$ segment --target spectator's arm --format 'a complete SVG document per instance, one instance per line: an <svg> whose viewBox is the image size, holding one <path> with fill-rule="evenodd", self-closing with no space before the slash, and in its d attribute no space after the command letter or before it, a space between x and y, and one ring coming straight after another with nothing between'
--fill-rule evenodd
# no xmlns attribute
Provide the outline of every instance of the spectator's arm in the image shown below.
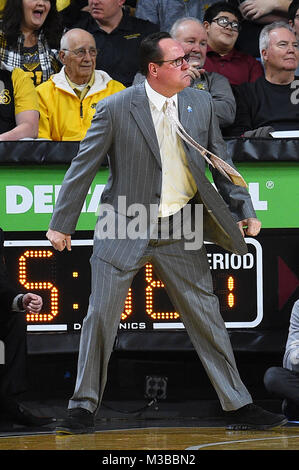
<svg viewBox="0 0 299 470"><path fill-rule="evenodd" d="M24 111L19 113L16 117L16 127L10 131L0 134L0 141L14 141L19 140L25 138L37 138L38 134L39 112L34 110L30 110L28 111Z"/></svg>
<svg viewBox="0 0 299 470"><path fill-rule="evenodd" d="M287 13L291 0L247 0L241 4L239 8L244 17L249 20L255 21L265 16L276 12Z"/></svg>
<svg viewBox="0 0 299 470"><path fill-rule="evenodd" d="M23 138L36 138L38 134L38 124L39 118L37 94L31 78L30 78L29 74L18 68L13 70L11 77L13 85L16 127L13 129L0 135L0 140L19 140Z"/></svg>
<svg viewBox="0 0 299 470"><path fill-rule="evenodd" d="M230 125L234 122L236 111L236 105L234 96L229 82L227 78L217 73L214 73L208 76L209 86L209 91L213 99L214 108L219 121L220 127L226 127Z"/></svg>

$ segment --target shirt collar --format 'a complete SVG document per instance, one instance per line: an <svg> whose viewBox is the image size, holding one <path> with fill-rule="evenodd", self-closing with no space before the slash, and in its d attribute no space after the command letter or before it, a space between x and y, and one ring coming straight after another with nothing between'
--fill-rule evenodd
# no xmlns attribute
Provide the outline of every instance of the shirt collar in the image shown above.
<svg viewBox="0 0 299 470"><path fill-rule="evenodd" d="M89 32L93 33L99 30L100 29L103 33L108 34L112 34L113 32L120 31L130 32L132 28L131 25L131 21L130 16L127 11L123 9L122 12L123 14L121 19L118 25L109 33L108 33L102 29L99 23L90 15L90 25L91 31Z"/></svg>
<svg viewBox="0 0 299 470"><path fill-rule="evenodd" d="M165 103L165 102L168 98L154 90L149 84L147 80L145 80L145 88L147 96L150 101L158 110L159 111L161 111ZM177 93L170 98L174 103L177 108L177 103L178 99L177 98Z"/></svg>
<svg viewBox="0 0 299 470"><path fill-rule="evenodd" d="M242 54L238 53L240 52L234 48L229 52L226 54L221 56L220 54L210 48L210 46L208 46L207 49L207 54L208 56L212 56L213 55L223 59L224 60L230 60L233 58L239 58Z"/></svg>
<svg viewBox="0 0 299 470"><path fill-rule="evenodd" d="M65 76L68 82L71 87L75 92L80 99L83 99L87 93L94 83L95 79L95 73L93 72L91 77L88 83L86 83L84 89L82 90L79 89L77 84L76 84L70 80L66 73L65 72Z"/></svg>

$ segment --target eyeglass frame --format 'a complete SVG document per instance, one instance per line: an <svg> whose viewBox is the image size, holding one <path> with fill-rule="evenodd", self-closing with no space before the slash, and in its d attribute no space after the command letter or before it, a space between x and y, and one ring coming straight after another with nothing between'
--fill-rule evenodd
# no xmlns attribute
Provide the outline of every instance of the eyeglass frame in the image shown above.
<svg viewBox="0 0 299 470"><path fill-rule="evenodd" d="M210 21L212 22L216 22L220 27L227 28L229 25L233 31L236 32L240 32L241 30L241 24L237 20L231 21L229 21L228 17L224 16L220 16L220 17L215 18ZM219 24L219 20L221 20L222 19L228 22L226 23L228 24L224 25ZM233 26L234 23L238 25L238 29L235 29Z"/></svg>
<svg viewBox="0 0 299 470"><path fill-rule="evenodd" d="M86 56L87 52L88 52L91 57L96 57L98 54L98 49L94 48L92 48L88 50L84 48L79 48L75 50L72 50L66 49L64 47L63 51L66 51L74 53L77 57L82 58ZM95 51L95 53L94 55L90 52L91 50ZM84 51L84 55L81 56L80 54L83 50Z"/></svg>
<svg viewBox="0 0 299 470"><path fill-rule="evenodd" d="M171 62L173 63L175 67L181 67L183 64L184 59L188 64L190 59L190 54L188 54L182 57L178 57L177 59L173 59L165 60L155 61L155 63L159 64L168 63L166 62ZM177 61L180 61L180 63L177 63Z"/></svg>

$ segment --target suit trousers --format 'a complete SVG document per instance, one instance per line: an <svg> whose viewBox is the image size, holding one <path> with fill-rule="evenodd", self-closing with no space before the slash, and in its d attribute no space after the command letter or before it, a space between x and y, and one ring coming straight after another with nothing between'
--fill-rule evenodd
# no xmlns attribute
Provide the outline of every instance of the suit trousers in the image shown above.
<svg viewBox="0 0 299 470"><path fill-rule="evenodd" d="M266 372L264 378L264 383L267 391L283 399L286 399L290 401L297 407L299 412L299 373L283 367L270 367Z"/></svg>
<svg viewBox="0 0 299 470"><path fill-rule="evenodd" d="M141 268L148 262L152 263L156 274L164 284L168 295L174 307L179 314L192 342L218 396L223 409L227 411L237 409L253 401L240 377L236 365L230 341L224 322L220 313L218 299L213 292L213 284L206 252L204 245L198 250L185 250L183 239L174 241L158 239L150 241L138 264L128 271L123 271L104 261L97 255L93 254L91 258L91 292L88 311L83 323L81 333L77 377L74 393L69 402L69 408L84 408L95 413L101 402L106 383L108 363L111 355L126 297L134 277Z"/></svg>

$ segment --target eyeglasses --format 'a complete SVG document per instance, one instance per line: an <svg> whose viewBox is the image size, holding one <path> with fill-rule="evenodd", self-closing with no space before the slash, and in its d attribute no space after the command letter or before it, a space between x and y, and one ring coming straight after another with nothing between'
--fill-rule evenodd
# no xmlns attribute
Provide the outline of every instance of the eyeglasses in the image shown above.
<svg viewBox="0 0 299 470"><path fill-rule="evenodd" d="M77 57L81 58L85 57L85 56L88 52L91 57L96 57L98 53L98 50L94 48L91 48L87 50L83 48L80 48L75 50L63 49L64 51L68 51L74 53Z"/></svg>
<svg viewBox="0 0 299 470"><path fill-rule="evenodd" d="M230 20L226 17L222 16L212 20L212 22L215 22L220 26L224 28L231 26L232 30L238 32L241 30L241 26L239 22L237 21L228 21Z"/></svg>
<svg viewBox="0 0 299 470"><path fill-rule="evenodd" d="M179 67L183 65L184 61L188 63L190 59L190 57L189 55L185 55L185 56L177 58L178 59L163 60L155 62L160 64L169 62L170 63L176 67Z"/></svg>

